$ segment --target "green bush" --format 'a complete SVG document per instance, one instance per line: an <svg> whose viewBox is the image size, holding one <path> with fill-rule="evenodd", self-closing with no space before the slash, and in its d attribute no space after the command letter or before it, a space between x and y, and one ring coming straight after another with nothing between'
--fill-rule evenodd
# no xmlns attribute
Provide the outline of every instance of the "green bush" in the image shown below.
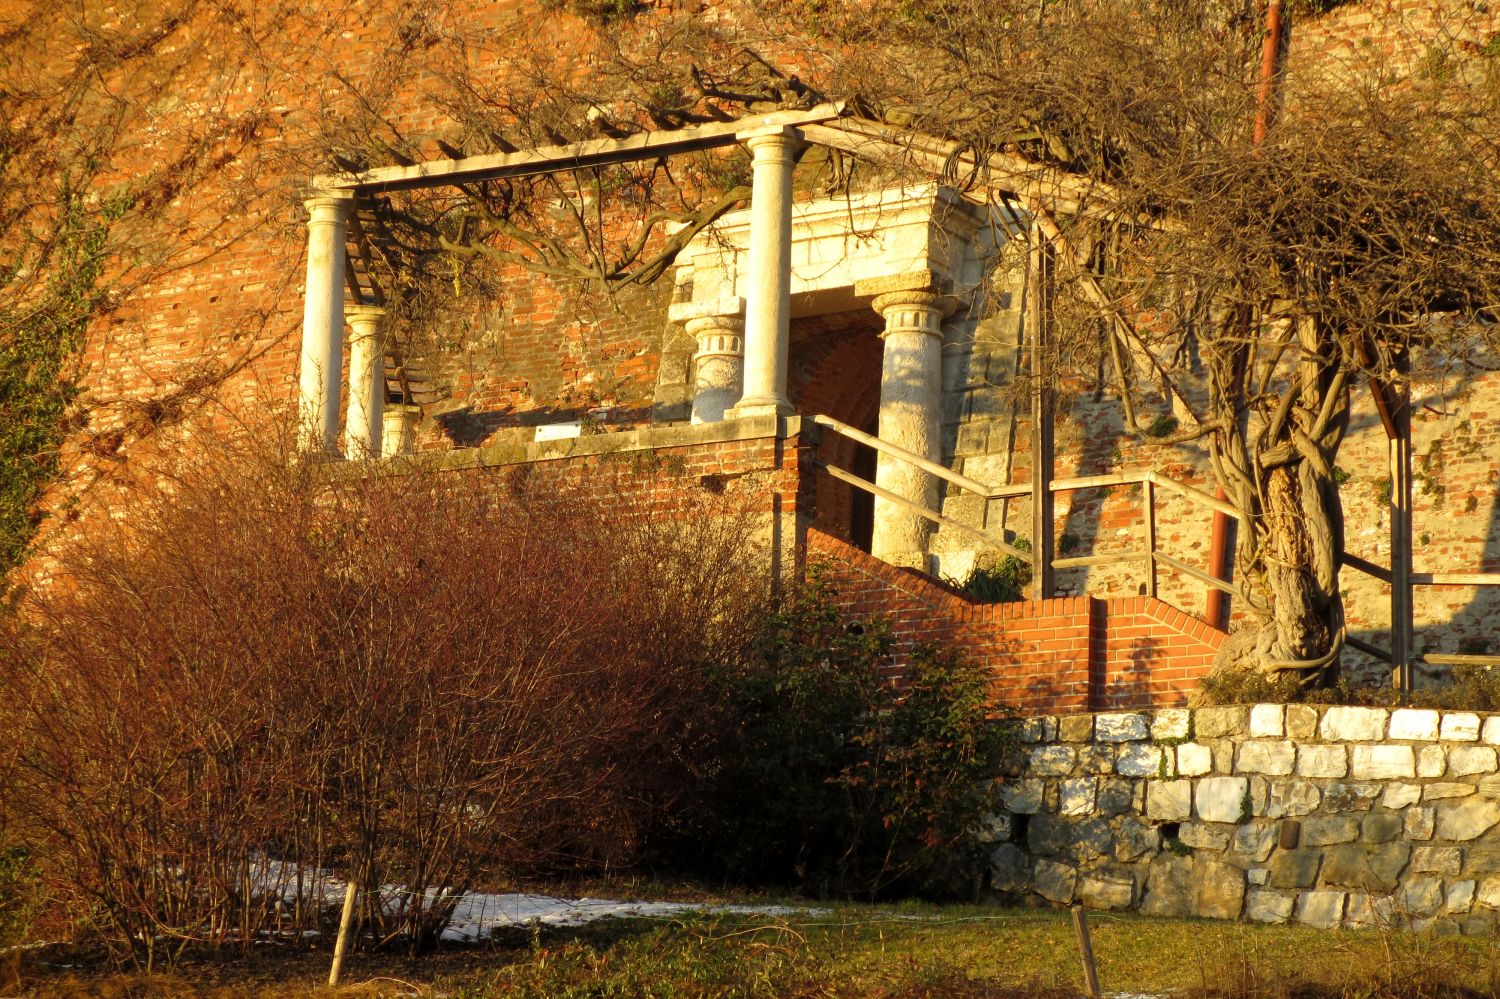
<svg viewBox="0 0 1500 999"><path fill-rule="evenodd" d="M818 894L886 895L899 892L950 896L969 888L979 860L978 824L995 806L991 773L1010 729L991 718L987 672L944 651L918 646L897 676L890 626L879 619L850 624L840 614L830 586L816 578L786 596L778 612L769 617L751 658L720 676L717 695L723 717L712 800L705 822L711 863L722 874L755 882L789 883Z"/></svg>
<svg viewBox="0 0 1500 999"><path fill-rule="evenodd" d="M993 565L975 565L964 579L956 584L969 597L979 603L1015 602L1025 599L1026 590L1032 581L1033 570L1029 563L1013 555L1006 555ZM1014 547L1022 551L1030 551L1030 542L1021 537L1014 542Z"/></svg>

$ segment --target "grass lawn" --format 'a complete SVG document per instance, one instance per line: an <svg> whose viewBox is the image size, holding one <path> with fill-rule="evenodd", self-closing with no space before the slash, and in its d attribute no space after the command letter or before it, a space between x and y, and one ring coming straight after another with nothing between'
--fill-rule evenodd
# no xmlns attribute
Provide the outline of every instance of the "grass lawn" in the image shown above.
<svg viewBox="0 0 1500 999"><path fill-rule="evenodd" d="M578 929L512 934L489 945L452 950L421 959L356 954L347 968L348 987L337 991L318 988L327 973L327 953L319 951L232 961L191 961L154 978L56 967L86 961L86 956L49 954L28 959L20 986L0 991L0 995L115 997L447 996L453 999L590 999L594 997L822 999L992 999L1079 995L1083 980L1069 916L1065 911L954 907L839 905L819 914L789 917L699 916L670 920L608 920ZM1105 993L1305 999L1328 997L1480 997L1500 995L1500 955L1495 941L1374 932L1330 932L1205 921L1151 919L1095 913L1089 923Z"/></svg>

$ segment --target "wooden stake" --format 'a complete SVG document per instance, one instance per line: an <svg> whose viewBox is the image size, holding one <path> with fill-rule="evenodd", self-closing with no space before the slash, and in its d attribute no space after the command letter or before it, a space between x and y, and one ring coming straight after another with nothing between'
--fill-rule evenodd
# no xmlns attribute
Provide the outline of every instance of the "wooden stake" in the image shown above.
<svg viewBox="0 0 1500 999"><path fill-rule="evenodd" d="M1088 997L1092 999L1101 999L1101 993L1084 906L1075 903L1072 907L1072 918L1082 960Z"/></svg>
<svg viewBox="0 0 1500 999"><path fill-rule="evenodd" d="M343 965L348 949L354 917L358 892L358 882L351 877L346 888L346 895L342 910L339 930L329 976L328 985L332 988L339 985Z"/></svg>

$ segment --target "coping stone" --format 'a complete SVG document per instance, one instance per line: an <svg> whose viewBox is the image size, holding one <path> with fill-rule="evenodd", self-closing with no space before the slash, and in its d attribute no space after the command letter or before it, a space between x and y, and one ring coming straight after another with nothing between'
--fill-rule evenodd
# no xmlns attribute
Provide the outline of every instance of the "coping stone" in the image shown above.
<svg viewBox="0 0 1500 999"><path fill-rule="evenodd" d="M1328 708L1322 717L1319 732L1324 741L1378 741L1384 738L1388 713L1386 709L1340 705Z"/></svg>
<svg viewBox="0 0 1500 999"><path fill-rule="evenodd" d="M1095 740L1103 742L1125 742L1142 741L1150 738L1150 727L1145 714L1133 712L1129 713L1103 713L1095 716Z"/></svg>
<svg viewBox="0 0 1500 999"><path fill-rule="evenodd" d="M1251 707L1249 719L1249 734L1251 738L1282 738L1285 730L1285 706L1278 704L1258 704Z"/></svg>
<svg viewBox="0 0 1500 999"><path fill-rule="evenodd" d="M1477 714L1470 712L1458 712L1443 714L1441 725L1441 738L1445 741L1475 741L1479 738L1480 730L1480 720Z"/></svg>
<svg viewBox="0 0 1500 999"><path fill-rule="evenodd" d="M1395 740L1424 741L1437 741L1439 729L1439 713L1435 710L1405 708L1393 711L1390 718L1389 729L1389 738Z"/></svg>

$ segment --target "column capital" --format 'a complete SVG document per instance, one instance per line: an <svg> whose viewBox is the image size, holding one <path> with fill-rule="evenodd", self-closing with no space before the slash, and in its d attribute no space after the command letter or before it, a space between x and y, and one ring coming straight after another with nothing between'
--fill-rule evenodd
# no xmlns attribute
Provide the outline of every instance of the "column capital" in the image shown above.
<svg viewBox="0 0 1500 999"><path fill-rule="evenodd" d="M721 356L742 357L744 352L743 340L745 324L741 317L726 315L710 315L687 320L684 325L686 332L697 340L696 357Z"/></svg>
<svg viewBox="0 0 1500 999"><path fill-rule="evenodd" d="M355 195L353 191L324 189L313 192L302 202L309 214L308 224L338 222L346 221L354 202Z"/></svg>
<svg viewBox="0 0 1500 999"><path fill-rule="evenodd" d="M349 304L344 307L345 318L351 328L353 338L376 335L380 332L388 313L384 307L371 304Z"/></svg>
<svg viewBox="0 0 1500 999"><path fill-rule="evenodd" d="M796 127L785 125L766 125L736 132L736 139L744 143L753 150L762 147L786 146L795 149L806 144L802 131Z"/></svg>

